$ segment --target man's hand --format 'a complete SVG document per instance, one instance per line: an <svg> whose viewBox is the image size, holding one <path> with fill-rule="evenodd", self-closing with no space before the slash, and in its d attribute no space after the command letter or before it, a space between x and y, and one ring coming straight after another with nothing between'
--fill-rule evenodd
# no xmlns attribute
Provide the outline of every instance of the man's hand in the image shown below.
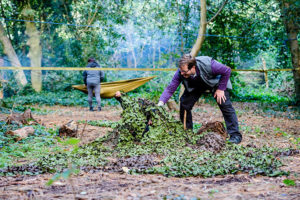
<svg viewBox="0 0 300 200"><path fill-rule="evenodd" d="M218 104L222 104L222 102L223 100L225 104L226 98L226 97L223 90L221 90L217 89L214 95L214 98L216 98Z"/></svg>
<svg viewBox="0 0 300 200"><path fill-rule="evenodd" d="M158 106L163 106L164 104L164 102L163 101L159 101L157 105Z"/></svg>

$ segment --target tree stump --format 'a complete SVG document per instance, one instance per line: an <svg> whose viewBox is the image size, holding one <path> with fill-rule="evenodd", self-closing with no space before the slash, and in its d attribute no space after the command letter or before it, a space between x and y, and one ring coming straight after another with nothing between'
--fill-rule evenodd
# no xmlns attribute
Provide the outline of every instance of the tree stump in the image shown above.
<svg viewBox="0 0 300 200"><path fill-rule="evenodd" d="M34 124L38 124L38 123L33 117L30 109L27 109L24 113L20 114L16 113L12 113L11 115L7 117L6 122L6 124L14 124L14 123L19 125L22 126L20 125L25 125L30 124L30 125Z"/></svg>
<svg viewBox="0 0 300 200"><path fill-rule="evenodd" d="M224 148L226 143L227 133L224 126L222 122L217 121L215 122L210 122L204 125L198 130L197 134L204 134L202 133L207 132L205 135L198 140L197 139L196 144L205 150L206 150L214 152L219 152Z"/></svg>
<svg viewBox="0 0 300 200"><path fill-rule="evenodd" d="M227 137L228 136L225 128L222 122L216 121L214 122L209 122L201 127L198 131L197 134L202 134L203 132L212 131L210 132L215 132L222 136L224 139L224 141Z"/></svg>
<svg viewBox="0 0 300 200"><path fill-rule="evenodd" d="M77 123L72 120L67 123L63 125L59 128L59 136L62 137L77 137L78 129L78 123Z"/></svg>
<svg viewBox="0 0 300 200"><path fill-rule="evenodd" d="M27 126L29 127L24 127L20 129L13 131L11 131L11 130L5 133L7 135L15 136L15 140L18 141L23 139L29 136L34 134L34 130L35 131L33 127Z"/></svg>

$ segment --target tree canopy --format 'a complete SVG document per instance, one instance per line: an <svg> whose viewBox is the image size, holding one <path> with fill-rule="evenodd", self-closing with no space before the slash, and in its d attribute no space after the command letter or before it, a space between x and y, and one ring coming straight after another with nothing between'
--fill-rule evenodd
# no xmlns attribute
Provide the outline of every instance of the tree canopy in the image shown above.
<svg viewBox="0 0 300 200"><path fill-rule="evenodd" d="M1 22L22 66L30 66L30 59L28 55L30 48L28 41L30 36L26 32L26 21L34 24L40 36L41 56L41 66L80 67L85 66L88 57L94 57L105 67L164 68L175 67L177 58L185 52L189 52L195 43L201 19L201 1L191 0L152 0L148 1L118 0L103 2L94 0L90 1L65 1L61 0L53 1L38 1L34 0L20 1L14 1L2 0L1 5ZM198 55L208 55L233 68L246 69L260 67L262 56L266 61L269 68L299 68L299 21L295 20L299 18L299 2L292 0L268 0L216 1L206 0L207 20L214 18L207 26L204 43ZM294 73L296 93L299 93L299 70ZM0 48L2 57L6 58L3 45ZM6 65L16 65L7 59ZM28 7L32 8L24 13L24 8ZM221 6L222 10L215 16Z"/></svg>

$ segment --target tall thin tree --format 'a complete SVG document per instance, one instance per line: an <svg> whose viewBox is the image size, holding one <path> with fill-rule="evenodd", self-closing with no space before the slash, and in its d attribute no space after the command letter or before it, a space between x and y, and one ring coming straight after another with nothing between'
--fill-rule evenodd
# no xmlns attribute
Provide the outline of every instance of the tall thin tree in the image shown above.
<svg viewBox="0 0 300 200"><path fill-rule="evenodd" d="M6 34L3 26L1 22L0 23L0 40L2 43L4 48L4 52L8 57L12 66L15 67L22 67L22 66L14 49L9 39ZM27 80L23 70L14 70L14 74L18 85L21 87L25 86L27 84Z"/></svg>
<svg viewBox="0 0 300 200"><path fill-rule="evenodd" d="M279 0L283 22L285 26L286 31L288 38L288 42L291 54L292 59L293 73L295 86L296 100L296 104L300 106L300 56L299 45L297 37L299 33L300 25L299 16L300 18L300 12L299 1L295 0Z"/></svg>
<svg viewBox="0 0 300 200"><path fill-rule="evenodd" d="M27 21L25 21L26 29L25 33L29 36L29 38L26 44L30 47L29 50L28 55L27 55L30 59L31 67L41 67L42 53L42 49L40 43L40 36L39 32L36 27L35 23L31 22L32 20L33 22L34 10L31 9L31 7L29 3L22 9L22 14ZM42 71L40 70L31 70L31 80L32 86L35 91L40 92L42 89Z"/></svg>

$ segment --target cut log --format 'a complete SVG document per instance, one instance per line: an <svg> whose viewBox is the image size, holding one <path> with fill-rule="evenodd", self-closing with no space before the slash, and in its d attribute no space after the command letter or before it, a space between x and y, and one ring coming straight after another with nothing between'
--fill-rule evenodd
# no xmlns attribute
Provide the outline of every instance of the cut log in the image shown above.
<svg viewBox="0 0 300 200"><path fill-rule="evenodd" d="M224 126L222 122L216 121L214 122L209 122L201 127L198 131L197 134L201 134L205 132L206 132L206 134L198 140L197 139L196 144L202 148L204 150L210 151L213 152L219 152L224 148L226 143L227 133Z"/></svg>
<svg viewBox="0 0 300 200"><path fill-rule="evenodd" d="M67 123L63 125L59 128L59 136L62 137L77 137L78 129L78 123L77 123L72 120Z"/></svg>
<svg viewBox="0 0 300 200"><path fill-rule="evenodd" d="M12 131L11 130L5 133L7 135L15 136L15 140L18 141L23 139L29 136L34 134L34 130L35 131L33 127L29 126L28 127L24 127L20 129Z"/></svg>
<svg viewBox="0 0 300 200"><path fill-rule="evenodd" d="M21 125L25 125L30 124L30 125L34 124L38 124L38 123L33 117L30 109L27 109L24 113L20 114L16 113L12 113L11 115L7 117L6 122L6 124L13 124L13 123L17 124L21 126Z"/></svg>

